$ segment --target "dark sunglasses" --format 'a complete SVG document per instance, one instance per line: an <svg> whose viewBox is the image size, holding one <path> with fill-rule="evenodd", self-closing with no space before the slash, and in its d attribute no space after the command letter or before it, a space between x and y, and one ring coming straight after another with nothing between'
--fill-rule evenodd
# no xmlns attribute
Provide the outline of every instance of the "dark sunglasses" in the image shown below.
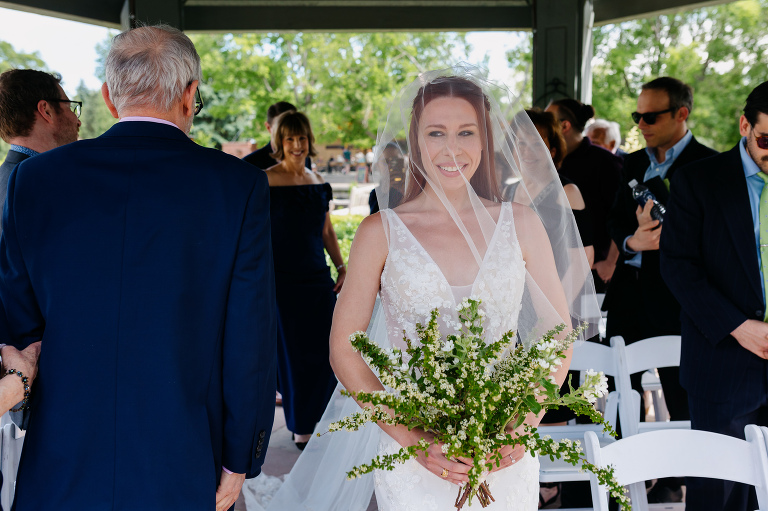
<svg viewBox="0 0 768 511"><path fill-rule="evenodd" d="M634 122L639 124L641 118L646 124L651 125L655 124L657 117L662 114L675 111L672 107L662 111L641 113L637 112L632 112L631 116Z"/></svg>
<svg viewBox="0 0 768 511"><path fill-rule="evenodd" d="M60 99L46 99L46 101L66 103L69 103L69 107L72 112L79 118L80 116L83 103L82 101L77 101L64 99Z"/></svg>
<svg viewBox="0 0 768 511"><path fill-rule="evenodd" d="M756 142L758 147L765 150L768 149L768 135L764 135L760 136L755 135Z"/></svg>

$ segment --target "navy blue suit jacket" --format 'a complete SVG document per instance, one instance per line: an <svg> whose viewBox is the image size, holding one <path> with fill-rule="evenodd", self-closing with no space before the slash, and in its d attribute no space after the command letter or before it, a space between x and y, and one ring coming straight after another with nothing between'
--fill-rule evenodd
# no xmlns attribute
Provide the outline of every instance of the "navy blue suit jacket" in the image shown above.
<svg viewBox="0 0 768 511"><path fill-rule="evenodd" d="M676 173L671 182L672 194L667 208L660 248L661 271L667 285L681 305L682 341L680 375L682 384L692 396L718 402L733 400L758 404L763 402L768 389L766 379L766 362L742 347L729 333L748 319L763 320L765 307L761 288L756 243L745 175L737 146L728 152L687 165Z"/></svg>
<svg viewBox="0 0 768 511"><path fill-rule="evenodd" d="M42 339L39 374L32 387L31 416L19 470L15 507L19 510L214 510L215 494L223 465L233 472L257 476L264 459L274 414L276 335L274 285L269 216L269 196L266 176L234 157L196 145L175 127L147 122L118 123L99 138L73 143L22 162L11 175L0 243L0 331L8 342L20 347Z"/></svg>

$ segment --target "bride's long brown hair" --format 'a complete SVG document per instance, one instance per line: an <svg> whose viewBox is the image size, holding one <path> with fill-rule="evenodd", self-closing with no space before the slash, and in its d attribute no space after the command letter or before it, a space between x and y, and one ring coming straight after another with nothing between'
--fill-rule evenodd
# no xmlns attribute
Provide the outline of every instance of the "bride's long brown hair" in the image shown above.
<svg viewBox="0 0 768 511"><path fill-rule="evenodd" d="M442 77L421 87L414 98L408 138L410 147L409 176L403 202L407 202L419 195L427 182L422 172L423 164L421 151L418 144L419 136L418 131L419 121L426 105L433 100L442 97L452 97L464 99L472 105L483 130L484 146L478 168L469 181L478 196L496 202L502 202L495 169L494 147L490 111L490 102L479 86L470 80L452 75L451 77Z"/></svg>

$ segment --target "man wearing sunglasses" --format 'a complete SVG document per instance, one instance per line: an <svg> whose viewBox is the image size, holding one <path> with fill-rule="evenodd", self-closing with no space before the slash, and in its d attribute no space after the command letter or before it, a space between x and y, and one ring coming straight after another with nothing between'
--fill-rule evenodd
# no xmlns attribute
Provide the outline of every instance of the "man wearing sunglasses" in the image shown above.
<svg viewBox="0 0 768 511"><path fill-rule="evenodd" d="M667 205L670 198L669 180L685 164L716 154L713 150L699 143L687 127L687 120L693 108L693 92L690 86L675 78L660 77L643 85L637 101L636 111L631 114L646 141L647 147L627 155L624 160L624 181L620 187L608 220L608 228L611 236L620 250L620 256L604 302L604 307L607 311L607 338L620 335L629 343L655 336L680 334L680 306L663 281L659 267L659 239L664 235L664 226L651 218L651 202L642 207L634 201L629 183L632 179L645 185L663 205ZM679 382L679 368L661 368L659 372L667 406L672 420L688 420L688 406L687 397ZM649 493L649 500L654 502L677 501L683 496L679 481L663 480ZM642 374L633 375L633 388L643 394L641 380ZM645 414L641 406L641 418Z"/></svg>
<svg viewBox="0 0 768 511"><path fill-rule="evenodd" d="M728 152L688 165L677 172L672 181L673 191L664 224L665 233L661 240L661 271L669 287L682 306L682 353L680 367L681 382L688 392L692 428L743 438L746 424L768 425L768 330L765 295L768 272L768 170L768 81L756 87L749 95L739 125L742 140ZM740 511L758 508L754 490L746 485L706 479L688 478L687 483L686 510Z"/></svg>
<svg viewBox="0 0 768 511"><path fill-rule="evenodd" d="M82 102L70 100L60 85L61 77L57 75L35 70L19 69L11 69L0 74L0 138L12 145L0 169L0 208L5 201L8 180L11 172L21 161L38 154L77 140L80 125L79 116Z"/></svg>

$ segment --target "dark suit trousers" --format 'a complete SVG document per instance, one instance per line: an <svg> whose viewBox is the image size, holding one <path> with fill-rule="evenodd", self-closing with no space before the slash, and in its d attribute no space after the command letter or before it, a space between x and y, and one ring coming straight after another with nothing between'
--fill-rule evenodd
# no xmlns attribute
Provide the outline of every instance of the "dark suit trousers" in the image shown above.
<svg viewBox="0 0 768 511"><path fill-rule="evenodd" d="M622 336L627 345L651 337L663 335L680 335L680 331L664 331L659 329L652 318L644 314L644 305L639 291L628 290L621 296L622 300L611 307L608 313L606 329L606 339L608 343L613 336ZM669 367L658 369L666 403L671 420L689 420L689 415L687 394L679 382L679 367ZM643 390L641 382L642 372L631 375L632 387L643 397ZM632 268L629 273L632 278L638 279L638 272ZM620 283L632 288L635 283L630 280ZM640 418L644 421L644 408L641 404Z"/></svg>
<svg viewBox="0 0 768 511"><path fill-rule="evenodd" d="M717 403L689 396L692 429L708 431L745 439L744 427L750 423L768 427L768 396L758 405L749 405L732 400L727 402ZM756 494L752 486L730 481L690 477L685 479L687 487L686 500L686 511L745 511L758 509Z"/></svg>

